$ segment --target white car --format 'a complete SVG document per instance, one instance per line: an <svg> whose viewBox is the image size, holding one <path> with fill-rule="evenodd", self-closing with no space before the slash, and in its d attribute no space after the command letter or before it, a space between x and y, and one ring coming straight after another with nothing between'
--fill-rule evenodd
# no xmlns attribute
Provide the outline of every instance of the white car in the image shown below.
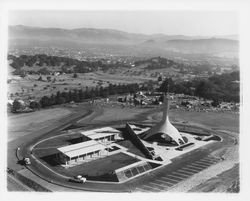
<svg viewBox="0 0 250 201"><path fill-rule="evenodd" d="M87 179L81 175L78 175L73 178L75 179L70 179L70 181L80 183L85 183Z"/></svg>

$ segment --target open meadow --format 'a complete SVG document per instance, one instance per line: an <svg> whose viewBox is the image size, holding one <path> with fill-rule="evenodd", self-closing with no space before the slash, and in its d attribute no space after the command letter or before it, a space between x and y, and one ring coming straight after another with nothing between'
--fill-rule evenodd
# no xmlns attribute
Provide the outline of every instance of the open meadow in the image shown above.
<svg viewBox="0 0 250 201"><path fill-rule="evenodd" d="M57 91L64 92L68 92L69 90L80 89L85 90L87 86L89 89L97 87L106 87L110 84L122 84L141 83L154 79L150 77L145 77L142 75L136 75L132 76L131 74L118 74L120 73L115 74L105 73L101 71L99 71L92 73L83 73L85 74L78 73L76 78L73 74L51 75L41 75L42 80L39 80L40 75L27 75L23 78L16 76L10 75L8 85L8 96L12 97L12 99L18 98L25 99L31 98L38 99L43 96L47 95L56 94Z"/></svg>

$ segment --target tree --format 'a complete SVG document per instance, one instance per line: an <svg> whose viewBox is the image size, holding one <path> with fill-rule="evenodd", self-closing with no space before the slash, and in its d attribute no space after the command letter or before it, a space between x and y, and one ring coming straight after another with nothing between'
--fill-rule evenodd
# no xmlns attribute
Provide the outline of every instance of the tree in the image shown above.
<svg viewBox="0 0 250 201"><path fill-rule="evenodd" d="M14 112L14 113L18 112L18 109L19 111L22 107L21 103L16 99L15 99L12 106L12 112Z"/></svg>
<svg viewBox="0 0 250 201"><path fill-rule="evenodd" d="M158 82L162 81L163 79L161 75L158 77Z"/></svg>
<svg viewBox="0 0 250 201"><path fill-rule="evenodd" d="M84 94L82 89L81 88L78 92L79 96L79 100L80 102L84 100L85 97L83 96L86 94Z"/></svg>
<svg viewBox="0 0 250 201"><path fill-rule="evenodd" d="M49 76L47 76L47 81L50 82L51 81L51 77Z"/></svg>
<svg viewBox="0 0 250 201"><path fill-rule="evenodd" d="M14 72L15 75L20 75L20 77L24 78L26 76L26 72L23 70L19 68L17 68Z"/></svg>
<svg viewBox="0 0 250 201"><path fill-rule="evenodd" d="M49 105L55 105L56 103L56 97L53 93L50 97Z"/></svg>
<svg viewBox="0 0 250 201"><path fill-rule="evenodd" d="M99 92L100 97L105 98L107 98L109 94L109 90L108 92L109 88L106 88L100 87L100 94Z"/></svg>
<svg viewBox="0 0 250 201"><path fill-rule="evenodd" d="M68 92L68 100L65 101L69 102L73 101L73 94L71 90Z"/></svg>
<svg viewBox="0 0 250 201"><path fill-rule="evenodd" d="M38 79L38 81L43 81L43 80L41 75Z"/></svg>
<svg viewBox="0 0 250 201"><path fill-rule="evenodd" d="M90 92L89 93L91 99L95 99L96 97L96 93L95 89L92 88Z"/></svg>
<svg viewBox="0 0 250 201"><path fill-rule="evenodd" d="M170 91L170 89L172 89L174 84L172 79L170 78L166 78L163 82L158 90L161 92L167 93L165 92Z"/></svg>
<svg viewBox="0 0 250 201"><path fill-rule="evenodd" d="M74 102L80 102L79 94L77 90L74 90L72 94L72 98Z"/></svg>
<svg viewBox="0 0 250 201"><path fill-rule="evenodd" d="M43 96L40 101L41 107L43 108L49 106L50 106L50 98L46 96Z"/></svg>
<svg viewBox="0 0 250 201"><path fill-rule="evenodd" d="M88 99L92 96L90 96L90 92L88 86L86 86L84 94L84 96L87 100Z"/></svg>
<svg viewBox="0 0 250 201"><path fill-rule="evenodd" d="M78 77L77 73L74 73L73 78L77 78Z"/></svg>
<svg viewBox="0 0 250 201"><path fill-rule="evenodd" d="M70 102L69 95L69 93L67 92L62 92L61 95L61 97L65 98L65 103Z"/></svg>
<svg viewBox="0 0 250 201"><path fill-rule="evenodd" d="M23 70L21 70L20 73L20 77L24 78L26 76L26 72Z"/></svg>
<svg viewBox="0 0 250 201"><path fill-rule="evenodd" d="M59 97L58 102L57 100L57 104L62 104L66 102L66 99L63 97Z"/></svg>
<svg viewBox="0 0 250 201"><path fill-rule="evenodd" d="M30 106L28 106L32 109L38 109L38 111L41 107L40 103L36 101L32 101L31 103L30 101Z"/></svg>
<svg viewBox="0 0 250 201"><path fill-rule="evenodd" d="M50 73L50 71L45 67L40 69L37 71L41 74L46 75Z"/></svg>
<svg viewBox="0 0 250 201"><path fill-rule="evenodd" d="M214 99L212 103L210 104L214 107L218 107L220 103L221 102L217 99Z"/></svg>
<svg viewBox="0 0 250 201"><path fill-rule="evenodd" d="M59 100L62 96L60 91L57 91L56 97L55 98L56 104L60 104L59 101Z"/></svg>
<svg viewBox="0 0 250 201"><path fill-rule="evenodd" d="M207 84L208 85L206 81L202 80L198 85L196 88L195 92L195 96L196 95L200 97L205 97L206 95L206 93L208 88Z"/></svg>

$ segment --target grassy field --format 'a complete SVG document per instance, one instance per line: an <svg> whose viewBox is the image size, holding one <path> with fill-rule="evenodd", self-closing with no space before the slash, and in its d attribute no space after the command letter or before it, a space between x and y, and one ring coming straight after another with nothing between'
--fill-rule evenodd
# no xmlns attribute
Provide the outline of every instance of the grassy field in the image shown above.
<svg viewBox="0 0 250 201"><path fill-rule="evenodd" d="M68 108L64 108L60 108L46 109L32 113L28 113L8 116L8 140L10 141L24 135L29 134L45 127L52 125L61 118L65 117L72 113ZM235 132L239 132L239 114L229 113L207 112L180 111L175 110L170 110L170 120L177 122L181 122L186 121L189 123L193 124L206 126L214 129L225 130ZM92 120L92 123L98 124L103 122L107 123L113 121L128 121L132 119L144 120L146 119L150 120L159 121L161 117L162 113L160 112L149 112L153 109L149 108L134 107L130 108L117 106L106 105L102 107L103 112ZM83 121L79 121L79 125L80 124L84 123L84 119ZM147 113L146 116L142 114Z"/></svg>
<svg viewBox="0 0 250 201"><path fill-rule="evenodd" d="M132 119L137 115L150 110L150 108L133 107L129 108L127 107L123 108L120 106L116 106L112 107L108 105L103 108L103 114L94 119L94 121L99 122L119 121L123 120L127 120Z"/></svg>
<svg viewBox="0 0 250 201"><path fill-rule="evenodd" d="M189 123L197 125L201 125L206 126L213 129L224 130L235 132L239 133L239 114L231 113L227 112L223 113L213 112L201 112L187 111L183 111L171 110L170 113L170 120L179 122L186 121ZM161 119L162 113L155 113L150 116L153 120L157 120L157 121Z"/></svg>
<svg viewBox="0 0 250 201"><path fill-rule="evenodd" d="M153 78L146 78L140 75L136 76L115 74L116 75L112 74L100 72L93 73L77 74L77 78L73 78L73 74L68 74L56 76L51 75L42 75L43 81L38 81L39 75L27 75L24 79L18 76L14 76L10 75L9 78L11 78L13 82L8 83L8 94L14 94L13 98L18 98L27 99L30 95L30 97L39 98L45 95L51 95L52 93L56 94L57 91L68 91L74 89L81 89L79 88L85 89L87 85L90 88L98 86L102 86L104 87L109 85L110 83L115 84L119 84L142 83ZM53 80L56 79L56 82L47 81L48 76Z"/></svg>
<svg viewBox="0 0 250 201"><path fill-rule="evenodd" d="M142 83L151 80L156 80L160 73L166 74L174 77L178 74L175 69L170 68L162 69L144 69L145 65L128 68L118 66L114 69L109 69L105 72L101 70L95 72L87 73L78 73L77 78L73 78L73 74L57 75L59 76L51 75L42 75L43 81L38 81L39 75L27 75L23 78L13 75L14 67L13 69L9 64L8 69L8 79L12 81L8 83L8 94L14 94L13 98L20 98L25 99L29 97L29 96L33 97L38 98L45 95L49 95L58 91L67 91L72 89L90 87L102 86L104 87L110 84L119 84ZM53 72L57 72L61 70L61 66L47 66L46 68L50 69L52 73ZM26 66L22 69L36 71L39 69L43 68L46 66L38 67L39 66L31 67ZM50 77L51 81L47 81L47 77Z"/></svg>
<svg viewBox="0 0 250 201"><path fill-rule="evenodd" d="M48 127L56 123L58 120L71 114L71 110L64 108L55 108L51 109L47 109L34 112L30 113L18 114L9 116L8 119L8 141L11 141L18 138L32 133L37 131L38 130L43 128Z"/></svg>
<svg viewBox="0 0 250 201"><path fill-rule="evenodd" d="M188 111L174 110L170 110L170 120L174 122L181 122L179 123L186 122L194 125L201 126L205 126L214 129L221 130L225 130L238 133L239 131L239 121L240 115L235 113L225 112L224 113L220 112L200 112ZM110 105L103 106L103 114L92 120L96 123L127 120L135 119L139 121L145 121L143 120L151 121L155 121L155 122L160 120L162 116L162 112L160 110L156 111L152 108L130 107L132 108L127 107L115 106L111 107Z"/></svg>

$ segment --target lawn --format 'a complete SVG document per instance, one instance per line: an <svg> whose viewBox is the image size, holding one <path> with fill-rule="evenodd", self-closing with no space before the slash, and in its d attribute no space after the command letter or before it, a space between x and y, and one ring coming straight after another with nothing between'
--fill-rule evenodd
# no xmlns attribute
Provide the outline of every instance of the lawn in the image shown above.
<svg viewBox="0 0 250 201"><path fill-rule="evenodd" d="M68 168L63 168L59 166L55 167L54 167L56 171L60 172L62 174L69 176L83 175L87 178L94 180L112 180L116 178L111 175L113 175L112 172L113 172L117 169L121 168L139 161L139 160L128 155L123 153L118 153L113 155L102 158L92 161Z"/></svg>

